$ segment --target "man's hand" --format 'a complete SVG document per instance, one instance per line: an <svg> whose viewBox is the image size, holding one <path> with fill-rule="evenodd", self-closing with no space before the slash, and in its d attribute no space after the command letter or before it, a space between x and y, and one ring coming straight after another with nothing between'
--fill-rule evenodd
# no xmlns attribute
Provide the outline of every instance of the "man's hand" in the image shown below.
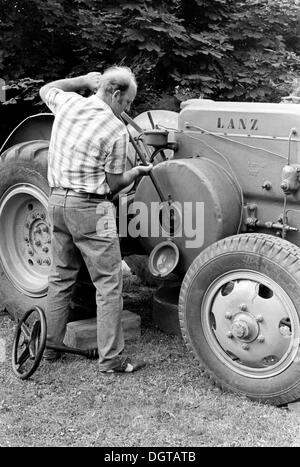
<svg viewBox="0 0 300 467"><path fill-rule="evenodd" d="M98 89L100 85L102 76L100 72L91 72L86 75L85 74L86 84L86 88L95 93Z"/></svg>
<svg viewBox="0 0 300 467"><path fill-rule="evenodd" d="M55 87L65 92L78 92L83 90L88 89L92 92L96 92L100 86L101 78L101 73L97 72L90 72L88 74L72 78L68 78L54 81L43 86L40 90L40 95L42 100L46 103L46 97L47 93L51 88Z"/></svg>
<svg viewBox="0 0 300 467"><path fill-rule="evenodd" d="M139 172L139 174L140 176L149 175L149 174L153 167L153 164L150 164L146 165L140 165L135 168L138 168Z"/></svg>
<svg viewBox="0 0 300 467"><path fill-rule="evenodd" d="M106 179L112 193L116 193L122 189L128 186L140 176L149 175L149 174L153 167L153 164L149 164L146 166L142 165L140 166L136 166L122 174L111 174L106 171Z"/></svg>

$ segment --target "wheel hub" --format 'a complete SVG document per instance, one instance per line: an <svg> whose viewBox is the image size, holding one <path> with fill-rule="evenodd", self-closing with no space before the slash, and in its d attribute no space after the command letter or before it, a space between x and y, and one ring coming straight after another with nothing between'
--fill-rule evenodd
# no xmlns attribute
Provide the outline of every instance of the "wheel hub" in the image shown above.
<svg viewBox="0 0 300 467"><path fill-rule="evenodd" d="M259 327L256 320L254 316L245 313L241 313L236 315L233 321L231 328L232 333L235 338L240 340L249 342L254 340L258 335L259 331Z"/></svg>
<svg viewBox="0 0 300 467"><path fill-rule="evenodd" d="M24 226L24 234L25 250L28 263L32 265L46 267L51 265L51 259L49 255L51 241L49 224L44 210L38 209L42 207L40 206L33 210L33 204L28 202L27 209L29 211L25 219Z"/></svg>

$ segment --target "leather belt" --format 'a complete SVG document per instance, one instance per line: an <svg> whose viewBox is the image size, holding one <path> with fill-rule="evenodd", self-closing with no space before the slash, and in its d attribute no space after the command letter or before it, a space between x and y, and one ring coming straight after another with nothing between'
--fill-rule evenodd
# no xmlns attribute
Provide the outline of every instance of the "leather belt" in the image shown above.
<svg viewBox="0 0 300 467"><path fill-rule="evenodd" d="M99 194L95 193L79 192L69 188L55 187L51 187L50 192L52 196L52 194L64 196L70 196L84 198L86 197L87 199L94 198L101 200L111 200L113 196L112 194Z"/></svg>

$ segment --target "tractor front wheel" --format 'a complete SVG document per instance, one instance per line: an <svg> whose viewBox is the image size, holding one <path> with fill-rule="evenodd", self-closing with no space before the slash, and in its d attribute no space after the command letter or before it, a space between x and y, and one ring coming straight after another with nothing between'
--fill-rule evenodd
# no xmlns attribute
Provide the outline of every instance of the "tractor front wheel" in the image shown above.
<svg viewBox="0 0 300 467"><path fill-rule="evenodd" d="M243 234L226 238L215 243L202 252L194 261L187 272L182 284L179 300L179 316L183 337L188 347L200 361L214 380L220 387L248 397L254 400L281 405L300 398L300 362L299 358L300 326L300 249L286 241L269 235L259 234Z"/></svg>

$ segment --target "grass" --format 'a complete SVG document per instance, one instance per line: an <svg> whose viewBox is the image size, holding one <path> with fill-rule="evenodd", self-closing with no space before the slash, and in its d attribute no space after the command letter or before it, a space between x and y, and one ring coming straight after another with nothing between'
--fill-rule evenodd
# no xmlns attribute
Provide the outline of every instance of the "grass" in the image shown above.
<svg viewBox="0 0 300 467"><path fill-rule="evenodd" d="M264 447L287 446L300 446L299 413L285 409L264 405L222 391L215 386L188 353L180 337L167 335L155 328L151 316L151 289L141 286L136 279L125 282L125 307L140 314L142 319L141 340L127 342L128 353L148 361L149 365L135 374L115 376L100 376L97 369L97 363L78 356L64 355L62 360L51 364L43 361L35 374L27 381L18 380L12 373L10 361L11 347L15 324L5 312L0 315L0 337L6 340L6 361L0 364L0 446L74 446L133 447L191 447L260 446Z"/></svg>

